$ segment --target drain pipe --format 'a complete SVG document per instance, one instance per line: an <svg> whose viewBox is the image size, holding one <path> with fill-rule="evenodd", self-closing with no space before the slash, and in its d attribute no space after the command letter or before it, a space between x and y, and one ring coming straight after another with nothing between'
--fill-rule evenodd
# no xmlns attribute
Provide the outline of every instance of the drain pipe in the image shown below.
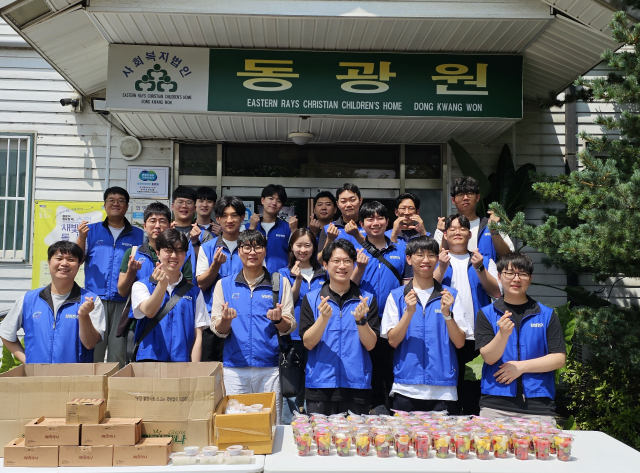
<svg viewBox="0 0 640 473"><path fill-rule="evenodd" d="M111 143L111 135L112 127L111 123L107 123L106 147L106 152L105 156L106 160L105 165L105 190L110 187L110 165Z"/></svg>

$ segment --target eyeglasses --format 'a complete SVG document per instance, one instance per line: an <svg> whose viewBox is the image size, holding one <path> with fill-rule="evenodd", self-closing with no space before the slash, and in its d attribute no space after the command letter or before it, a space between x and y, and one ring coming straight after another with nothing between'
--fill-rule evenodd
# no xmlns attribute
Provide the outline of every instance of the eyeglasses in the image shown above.
<svg viewBox="0 0 640 473"><path fill-rule="evenodd" d="M521 281L526 281L530 279L531 278L531 274L527 272L520 272L504 271L500 273L505 279L509 279L509 280L513 279L517 276L519 277Z"/></svg>
<svg viewBox="0 0 640 473"><path fill-rule="evenodd" d="M122 198L116 199L110 198L105 201L107 205L121 204L126 204L126 199Z"/></svg>
<svg viewBox="0 0 640 473"><path fill-rule="evenodd" d="M353 261L349 259L339 260L341 259L332 259L328 261L331 263L331 264L339 267L339 266L343 265L347 267L353 265Z"/></svg>
<svg viewBox="0 0 640 473"><path fill-rule="evenodd" d="M460 199L464 198L465 194L468 198L474 197L478 194L475 192L460 192L454 195L456 199Z"/></svg>
<svg viewBox="0 0 640 473"><path fill-rule="evenodd" d="M179 199L175 201L174 204L179 207L184 206L182 205L190 206L194 205L194 204L193 200L187 200Z"/></svg>
<svg viewBox="0 0 640 473"><path fill-rule="evenodd" d="M245 254L249 254L253 251L257 254L259 254L263 252L265 248L262 246L257 245L253 246L249 245L244 245L240 247L241 251Z"/></svg>
<svg viewBox="0 0 640 473"><path fill-rule="evenodd" d="M186 254L185 250L179 249L167 248L163 248L160 250L165 256L170 256L174 254L177 256L179 256Z"/></svg>
<svg viewBox="0 0 640 473"><path fill-rule="evenodd" d="M456 228L454 227L450 227L446 230L454 234L459 233L461 234L469 232L470 230L465 227L460 227Z"/></svg>
<svg viewBox="0 0 640 473"><path fill-rule="evenodd" d="M417 210L416 209L415 207L398 207L398 211L401 212L409 212L413 213Z"/></svg>
<svg viewBox="0 0 640 473"><path fill-rule="evenodd" d="M433 260L434 260L438 258L438 255L437 255L433 253L416 253L412 255L419 260L421 260L425 258L425 255L428 259Z"/></svg>

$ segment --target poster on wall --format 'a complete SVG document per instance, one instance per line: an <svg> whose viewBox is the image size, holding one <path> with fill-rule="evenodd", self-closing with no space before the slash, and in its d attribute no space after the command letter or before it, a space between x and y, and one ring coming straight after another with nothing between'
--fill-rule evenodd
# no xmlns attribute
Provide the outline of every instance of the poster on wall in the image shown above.
<svg viewBox="0 0 640 473"><path fill-rule="evenodd" d="M246 210L244 219L242 223L241 231L249 227L250 219L254 212L254 202L252 201L242 201L245 206Z"/></svg>
<svg viewBox="0 0 640 473"><path fill-rule="evenodd" d="M51 201L36 201L34 216L34 240L32 278L32 289L43 287L51 283L47 260L47 250L50 245L61 240L75 242L78 236L78 226L84 221L91 223L102 222L106 216L103 202L73 202ZM84 273L82 265L76 277L76 281L80 286L84 286Z"/></svg>
<svg viewBox="0 0 640 473"><path fill-rule="evenodd" d="M138 198L149 199L168 199L169 195L169 182L170 168L159 166L127 166L127 191L132 199Z"/></svg>

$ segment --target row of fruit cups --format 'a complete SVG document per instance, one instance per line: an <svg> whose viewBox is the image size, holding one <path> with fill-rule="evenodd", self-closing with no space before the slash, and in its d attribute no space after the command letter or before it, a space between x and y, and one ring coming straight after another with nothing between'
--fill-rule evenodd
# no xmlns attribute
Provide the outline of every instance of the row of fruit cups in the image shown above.
<svg viewBox="0 0 640 473"><path fill-rule="evenodd" d="M447 431L417 431L411 432L405 429L392 429L381 427L369 429L363 428L353 432L348 428L337 428L333 434L331 429L321 427L314 429L302 426L294 431L295 441L299 456L306 456L311 453L312 439L316 443L318 456L329 456L332 443L336 448L337 456L349 456L352 442L354 442L357 456L367 456L372 444L379 458L388 458L392 447L399 458L408 458L412 447L417 458L428 458L430 447L435 450L437 458L448 458L450 450L460 459L467 459L470 453L475 453L478 459L488 459L492 451L495 458L507 458L507 452L513 453L516 459L528 460L531 445L536 458L542 460L548 460L551 453L557 453L557 460L570 461L573 436L561 433L556 435L541 433L531 434L524 432L515 432L510 436L503 432L488 433L484 432L476 432L472 433L461 431L451 434Z"/></svg>

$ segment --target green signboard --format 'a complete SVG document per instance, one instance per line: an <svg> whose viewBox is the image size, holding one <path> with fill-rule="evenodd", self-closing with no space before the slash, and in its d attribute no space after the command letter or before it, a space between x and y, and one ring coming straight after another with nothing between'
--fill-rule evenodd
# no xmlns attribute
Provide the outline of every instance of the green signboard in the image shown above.
<svg viewBox="0 0 640 473"><path fill-rule="evenodd" d="M309 115L337 115L486 118L522 119L522 77L523 57L515 55L484 55L340 52L222 49L211 49L209 56L208 112L267 113Z"/></svg>

